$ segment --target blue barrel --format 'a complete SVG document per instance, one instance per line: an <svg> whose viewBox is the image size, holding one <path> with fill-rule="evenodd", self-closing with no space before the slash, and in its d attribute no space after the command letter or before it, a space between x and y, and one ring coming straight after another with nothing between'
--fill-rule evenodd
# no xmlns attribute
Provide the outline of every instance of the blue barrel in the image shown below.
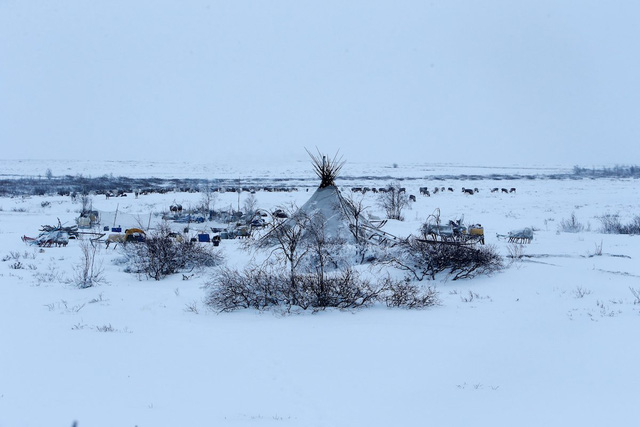
<svg viewBox="0 0 640 427"><path fill-rule="evenodd" d="M198 234L198 241L201 242L210 242L210 235L206 233L202 233L204 234Z"/></svg>

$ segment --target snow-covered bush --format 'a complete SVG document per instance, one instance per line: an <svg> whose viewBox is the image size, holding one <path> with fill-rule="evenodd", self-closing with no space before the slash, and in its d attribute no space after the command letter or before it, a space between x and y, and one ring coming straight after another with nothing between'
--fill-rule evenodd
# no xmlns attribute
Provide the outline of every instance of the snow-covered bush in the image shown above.
<svg viewBox="0 0 640 427"><path fill-rule="evenodd" d="M430 287L420 286L408 280L401 281L397 281L387 278L384 288L385 288L384 298L385 302L388 307L397 307L413 309L418 308L423 308L437 305L441 302L438 297L438 293Z"/></svg>
<svg viewBox="0 0 640 427"><path fill-rule="evenodd" d="M380 260L381 263L389 264L405 272L412 278L420 281L425 278L434 280L437 274L445 272L454 280L474 277L481 274L490 274L504 268L503 259L492 245L482 246L474 246L454 244L436 243L431 242L411 236L389 250L384 259Z"/></svg>
<svg viewBox="0 0 640 427"><path fill-rule="evenodd" d="M414 309L429 307L439 304L438 293L430 287L426 288L405 280L400 281L392 279L388 276L376 282L363 278L354 270L347 268L329 275L322 276L314 272L296 275L293 281L288 275L278 271L252 265L242 270L223 268L205 285L209 291L204 303L216 311L225 312L241 309L274 310L288 313L295 309L318 311L329 308L348 309L356 309L370 306L377 303L384 303L388 307L396 307Z"/></svg>
<svg viewBox="0 0 640 427"><path fill-rule="evenodd" d="M601 222L602 226L601 231L608 234L640 234L640 215L636 215L629 224L623 224L620 220L619 215L608 214L598 217Z"/></svg>
<svg viewBox="0 0 640 427"><path fill-rule="evenodd" d="M384 288L360 277L355 271L348 269L329 275L321 275L316 273L298 274L293 277L278 271L256 266L249 266L241 271L228 268L221 269L206 285L209 290L205 303L217 311L230 311L249 308L260 310L279 309L288 312L295 308L318 311L328 308L351 309L369 306L379 300Z"/></svg>
<svg viewBox="0 0 640 427"><path fill-rule="evenodd" d="M356 271L347 268L337 273L321 276L318 272L302 275L298 279L295 294L298 306L307 309L321 310L330 307L344 309L350 309L370 306L377 301L384 290L381 286L361 277Z"/></svg>
<svg viewBox="0 0 640 427"><path fill-rule="evenodd" d="M585 228L583 224L579 222L574 211L569 219L562 219L559 225L559 231L569 233L577 233L582 232Z"/></svg>
<svg viewBox="0 0 640 427"><path fill-rule="evenodd" d="M186 241L180 241L172 237L168 225L164 224L148 235L143 242L130 242L125 247L125 253L129 262L129 271L157 280L176 273L182 270L192 270L196 268L211 267L218 265L222 259L219 253L212 251L210 247L196 242Z"/></svg>
<svg viewBox="0 0 640 427"><path fill-rule="evenodd" d="M508 255L506 257L510 259L509 264L513 264L515 262L521 261L524 256L524 244L520 243L514 243L510 243L507 247Z"/></svg>
<svg viewBox="0 0 640 427"><path fill-rule="evenodd" d="M105 281L104 274L104 270L100 262L96 263L96 255L99 250L99 246L90 241L81 241L79 245L81 252L81 260L75 267L74 283L80 288L89 288Z"/></svg>
<svg viewBox="0 0 640 427"><path fill-rule="evenodd" d="M281 273L269 272L255 266L247 266L243 271L225 267L220 269L217 273L206 285L209 291L205 301L207 305L218 311L233 311L239 309L252 308L262 310L273 306L277 306L286 301L281 301L284 287L285 288L289 278Z"/></svg>
<svg viewBox="0 0 640 427"><path fill-rule="evenodd" d="M378 200L378 204L385 212L388 219L402 220L404 219L403 215L403 211L409 204L409 198L405 191L396 184L390 184L384 191L380 193Z"/></svg>

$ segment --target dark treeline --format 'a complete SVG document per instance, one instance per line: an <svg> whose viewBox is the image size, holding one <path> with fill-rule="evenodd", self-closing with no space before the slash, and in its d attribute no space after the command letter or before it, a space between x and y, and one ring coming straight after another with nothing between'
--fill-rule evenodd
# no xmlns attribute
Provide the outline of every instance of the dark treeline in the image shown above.
<svg viewBox="0 0 640 427"><path fill-rule="evenodd" d="M599 178L608 178L612 177L617 178L640 178L640 166L633 165L629 166L616 165L612 167L590 168L586 168L578 166L574 166L573 170L573 174L578 177Z"/></svg>

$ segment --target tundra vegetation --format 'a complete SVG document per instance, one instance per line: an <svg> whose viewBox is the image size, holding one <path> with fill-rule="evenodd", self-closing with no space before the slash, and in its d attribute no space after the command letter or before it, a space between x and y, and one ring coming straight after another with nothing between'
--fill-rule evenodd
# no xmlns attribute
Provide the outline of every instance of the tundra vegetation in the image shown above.
<svg viewBox="0 0 640 427"><path fill-rule="evenodd" d="M123 248L127 262L127 271L158 281L169 275L175 274L182 271L191 271L208 267L213 267L220 264L223 257L209 246L205 246L189 240L176 239L167 223L163 222L159 227L147 235L144 241L131 244L124 245Z"/></svg>

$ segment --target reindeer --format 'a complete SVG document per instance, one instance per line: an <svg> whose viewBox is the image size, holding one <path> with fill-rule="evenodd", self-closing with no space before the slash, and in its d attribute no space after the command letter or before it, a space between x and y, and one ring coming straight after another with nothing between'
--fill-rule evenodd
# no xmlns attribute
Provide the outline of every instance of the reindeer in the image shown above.
<svg viewBox="0 0 640 427"><path fill-rule="evenodd" d="M123 234L109 234L109 235L106 240L106 248L108 248L111 243L115 243L114 250L118 243L122 243L124 244L126 240L126 236Z"/></svg>

